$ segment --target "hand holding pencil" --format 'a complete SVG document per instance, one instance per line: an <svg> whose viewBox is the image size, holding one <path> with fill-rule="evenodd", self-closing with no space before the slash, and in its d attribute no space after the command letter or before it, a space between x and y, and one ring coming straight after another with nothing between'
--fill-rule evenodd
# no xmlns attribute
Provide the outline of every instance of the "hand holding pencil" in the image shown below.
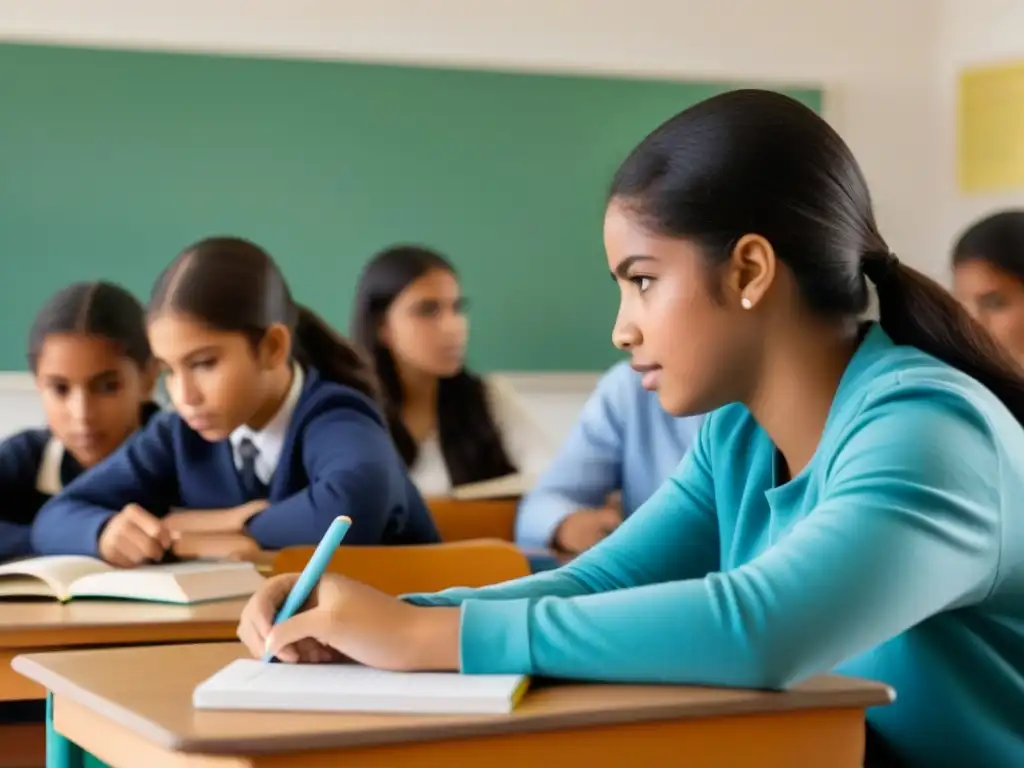
<svg viewBox="0 0 1024 768"><path fill-rule="evenodd" d="M458 668L459 609L425 608L412 605L338 574L323 573L349 525L346 518L339 518L327 533L301 574L285 574L269 579L251 599L243 611L237 631L238 636L253 656L268 661L275 658L287 663L324 663L349 658L356 662L383 669L408 671L417 669L454 670Z"/></svg>

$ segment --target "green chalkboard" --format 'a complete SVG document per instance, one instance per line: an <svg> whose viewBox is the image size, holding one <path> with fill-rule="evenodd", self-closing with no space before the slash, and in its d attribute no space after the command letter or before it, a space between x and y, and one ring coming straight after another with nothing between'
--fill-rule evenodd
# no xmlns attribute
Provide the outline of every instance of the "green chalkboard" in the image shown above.
<svg viewBox="0 0 1024 768"><path fill-rule="evenodd" d="M337 63L2 45L0 49L0 246L4 278L0 283L0 369L24 369L24 341L32 316L47 295L73 280L114 278L145 298L156 274L185 244L209 234L238 234L260 242L280 261L297 297L345 329L355 277L370 253L401 240L428 244L448 254L460 269L472 307L471 360L481 370L599 369L617 358L609 340L618 296L604 262L601 227L605 189L616 166L632 146L668 115L731 85L505 73ZM820 91L785 89L818 110Z"/></svg>

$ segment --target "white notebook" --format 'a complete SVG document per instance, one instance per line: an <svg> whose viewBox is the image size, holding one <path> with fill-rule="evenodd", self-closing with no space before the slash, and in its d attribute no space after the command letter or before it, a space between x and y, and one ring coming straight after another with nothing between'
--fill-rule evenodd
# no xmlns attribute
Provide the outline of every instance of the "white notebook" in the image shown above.
<svg viewBox="0 0 1024 768"><path fill-rule="evenodd" d="M405 673L384 671L353 664L299 664L267 663L257 660L242 659L234 661L200 684L193 692L193 706L199 709L391 713L424 714L507 714L513 710L527 689L529 678L519 675L462 675L455 673Z"/></svg>

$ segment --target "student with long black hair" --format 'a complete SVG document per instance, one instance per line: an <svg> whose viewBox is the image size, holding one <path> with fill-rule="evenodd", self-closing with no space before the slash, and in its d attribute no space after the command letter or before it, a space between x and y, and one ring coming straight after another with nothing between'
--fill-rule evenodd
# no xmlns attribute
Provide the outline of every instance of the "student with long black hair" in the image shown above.
<svg viewBox="0 0 1024 768"><path fill-rule="evenodd" d="M309 309L295 302L273 258L255 244L238 238L221 237L204 240L184 250L157 279L148 308L149 345L166 373L168 391L177 412L161 415L100 467L71 484L40 511L33 528L33 544L41 553L97 555L114 564L128 566L161 559L176 535L218 533L251 539L264 550L317 543L337 515L353 518L346 544L428 543L438 541L436 528L394 448L377 405L376 379L360 354Z"/></svg>
<svg viewBox="0 0 1024 768"><path fill-rule="evenodd" d="M419 246L401 245L378 252L363 269L356 291L351 328L352 337L369 352L382 386L385 410L392 435L417 487L426 496L446 496L453 487L519 473L536 475L553 452L549 438L511 389L494 380L485 381L465 367L468 326L465 300L455 269L449 261L435 251Z"/></svg>
<svg viewBox="0 0 1024 768"><path fill-rule="evenodd" d="M1024 210L1008 210L994 214L972 224L957 240L952 255L955 294L967 309L1007 350L1024 370Z"/></svg>
<svg viewBox="0 0 1024 768"><path fill-rule="evenodd" d="M134 432L160 410L151 400L157 371L147 339L143 307L136 298L120 286L107 282L80 282L54 293L39 311L29 332L28 361L46 416L47 428L26 430L6 439L0 446L0 559L31 554L30 527L42 505L77 477L109 456Z"/></svg>
<svg viewBox="0 0 1024 768"><path fill-rule="evenodd" d="M872 746L869 764L1024 765L1024 510L1024 381L1005 353L940 286L895 258L877 228L867 185L849 148L826 122L800 103L770 91L740 90L712 97L668 120L633 151L615 176L605 219L606 261L622 295L613 337L672 414L711 412L694 447L669 482L607 538L560 569L478 590L460 589L397 600L352 581L330 577L321 582L316 606L271 630L272 617L295 578L282 575L263 586L244 612L239 634L257 656L265 643L283 660L297 661L296 641L310 637L359 662L394 669L460 669L465 673L522 673L573 679L783 688L826 670L880 680L897 690L896 703L868 711ZM869 305L869 283L877 289L880 321L860 322Z"/></svg>

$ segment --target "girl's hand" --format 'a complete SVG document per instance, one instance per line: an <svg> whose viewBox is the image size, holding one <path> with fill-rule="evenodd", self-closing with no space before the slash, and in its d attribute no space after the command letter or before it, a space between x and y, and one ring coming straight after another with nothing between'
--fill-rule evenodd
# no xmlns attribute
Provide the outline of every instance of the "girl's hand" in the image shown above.
<svg viewBox="0 0 1024 768"><path fill-rule="evenodd" d="M164 519L165 526L175 536L186 534L221 534L242 533L249 519L265 509L270 503L266 500L255 500L232 508L207 510L201 509L173 510Z"/></svg>
<svg viewBox="0 0 1024 768"><path fill-rule="evenodd" d="M172 537L162 521L137 504L128 504L108 521L102 530L98 542L98 551L101 558L112 565L120 567L132 567L148 562L160 561L166 551L171 545Z"/></svg>
<svg viewBox="0 0 1024 768"><path fill-rule="evenodd" d="M269 579L250 600L243 612L237 634L253 656L260 659L267 649L283 662L324 662L347 658L366 665L389 670L457 670L459 666L459 609L416 607L337 574L325 574L302 612L276 626L272 626L276 613L299 577L296 573Z"/></svg>
<svg viewBox="0 0 1024 768"><path fill-rule="evenodd" d="M555 532L554 545L562 551L578 554L594 546L613 532L622 522L621 511L610 506L598 509L580 509L567 516Z"/></svg>

